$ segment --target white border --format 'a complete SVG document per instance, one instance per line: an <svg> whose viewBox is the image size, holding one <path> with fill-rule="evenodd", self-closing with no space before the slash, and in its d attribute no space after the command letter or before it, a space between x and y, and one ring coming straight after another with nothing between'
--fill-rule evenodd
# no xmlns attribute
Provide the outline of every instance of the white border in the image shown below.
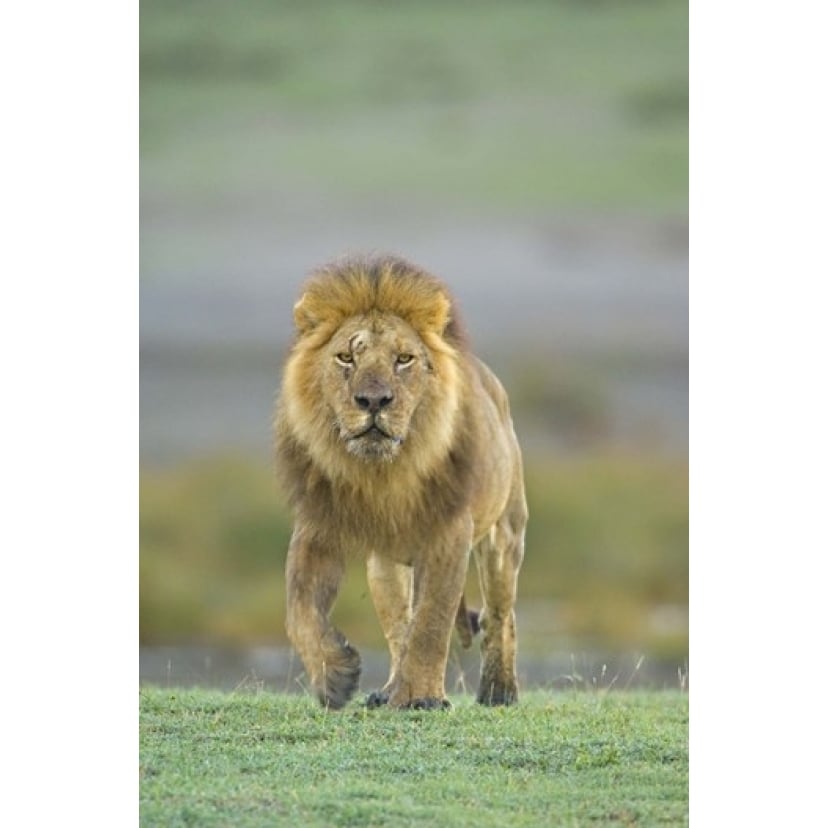
<svg viewBox="0 0 828 828"><path fill-rule="evenodd" d="M137 690L138 220L138 4L18 4L3 13L0 74L3 78L2 199L4 205L2 257L2 313L4 473L3 568L4 691L2 757L10 778L0 809L9 825L22 815L44 824L60 824L73 814L86 824L112 824L137 811Z"/></svg>

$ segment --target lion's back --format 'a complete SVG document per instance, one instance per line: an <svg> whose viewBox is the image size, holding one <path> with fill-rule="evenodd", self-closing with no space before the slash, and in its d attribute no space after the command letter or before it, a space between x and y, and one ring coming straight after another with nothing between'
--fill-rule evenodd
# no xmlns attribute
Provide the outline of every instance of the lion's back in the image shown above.
<svg viewBox="0 0 828 828"><path fill-rule="evenodd" d="M474 427L478 434L477 445L477 468L475 494L472 505L476 537L485 534L498 519L508 512L513 512L516 522L524 521L526 511L521 452L511 417L508 395L495 373L478 357L472 356L469 361L470 370L474 372L477 382L472 384L476 398L473 404Z"/></svg>

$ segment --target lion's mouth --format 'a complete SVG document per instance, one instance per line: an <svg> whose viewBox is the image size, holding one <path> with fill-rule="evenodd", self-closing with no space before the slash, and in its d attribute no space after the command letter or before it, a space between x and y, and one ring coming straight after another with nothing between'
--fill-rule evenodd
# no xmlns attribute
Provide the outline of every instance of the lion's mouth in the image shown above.
<svg viewBox="0 0 828 828"><path fill-rule="evenodd" d="M361 432L353 435L352 439L358 439L366 437L374 439L384 439L397 440L393 436L385 431L375 422L374 422Z"/></svg>
<svg viewBox="0 0 828 828"><path fill-rule="evenodd" d="M350 435L347 439L348 448L349 452L365 457L382 457L386 459L392 458L404 441L402 437L395 436L386 431L377 422L373 422L361 431Z"/></svg>

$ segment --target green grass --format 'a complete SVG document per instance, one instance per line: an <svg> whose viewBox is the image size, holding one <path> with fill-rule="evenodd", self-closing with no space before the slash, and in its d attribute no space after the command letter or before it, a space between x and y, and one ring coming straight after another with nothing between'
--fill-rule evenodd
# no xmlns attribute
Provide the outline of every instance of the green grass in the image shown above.
<svg viewBox="0 0 828 828"><path fill-rule="evenodd" d="M656 825L688 823L688 696L677 692L647 693L598 692L570 693L528 692L516 708L481 708L469 696L453 697L455 708L449 713L367 711L355 704L342 713L327 713L308 697L268 694L223 694L206 690L142 689L140 696L140 823L145 826L409 826L499 826Z"/></svg>

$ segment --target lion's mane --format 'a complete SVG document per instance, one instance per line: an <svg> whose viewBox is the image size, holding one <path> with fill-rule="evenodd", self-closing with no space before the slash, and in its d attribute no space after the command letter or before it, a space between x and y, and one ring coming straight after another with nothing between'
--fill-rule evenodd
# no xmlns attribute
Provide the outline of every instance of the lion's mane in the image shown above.
<svg viewBox="0 0 828 828"><path fill-rule="evenodd" d="M476 435L467 373L468 343L453 298L441 281L397 257L343 259L313 272L294 311L298 335L285 368L282 394L276 422L277 466L293 507L301 508L318 532L332 531L338 537L355 535L366 542L382 542L384 534L418 530L450 517L463 508L468 497L471 477L467 458ZM393 464L369 466L344 452L323 405L319 352L346 318L369 314L399 318L413 327L427 348L437 386L420 402L405 453ZM428 524L420 523L427 513Z"/></svg>

